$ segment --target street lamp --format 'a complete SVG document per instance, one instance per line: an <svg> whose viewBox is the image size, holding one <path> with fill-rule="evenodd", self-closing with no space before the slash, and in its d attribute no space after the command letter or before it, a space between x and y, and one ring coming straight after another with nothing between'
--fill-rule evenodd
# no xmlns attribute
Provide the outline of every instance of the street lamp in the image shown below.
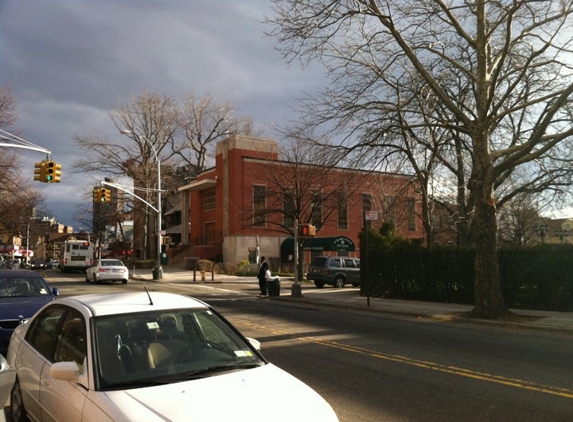
<svg viewBox="0 0 573 422"><path fill-rule="evenodd" d="M161 279L163 271L161 265L161 251L162 241L161 236L162 214L162 209L161 200L162 196L161 191L161 163L155 147L151 141L145 137L130 130L124 129L119 132L123 134L135 136L141 140L146 141L150 146L154 154L157 165L157 268L153 278Z"/></svg>

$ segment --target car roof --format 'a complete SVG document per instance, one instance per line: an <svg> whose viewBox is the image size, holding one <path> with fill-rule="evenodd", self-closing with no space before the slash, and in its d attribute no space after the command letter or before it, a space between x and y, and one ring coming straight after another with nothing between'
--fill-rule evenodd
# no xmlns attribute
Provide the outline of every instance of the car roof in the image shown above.
<svg viewBox="0 0 573 422"><path fill-rule="evenodd" d="M90 309L93 316L113 315L117 315L151 311L161 311L185 308L210 308L207 304L191 297L172 293L151 291L150 292L143 291L139 292L127 292L103 294L90 294L58 298L56 303L61 303L73 306L82 305Z"/></svg>

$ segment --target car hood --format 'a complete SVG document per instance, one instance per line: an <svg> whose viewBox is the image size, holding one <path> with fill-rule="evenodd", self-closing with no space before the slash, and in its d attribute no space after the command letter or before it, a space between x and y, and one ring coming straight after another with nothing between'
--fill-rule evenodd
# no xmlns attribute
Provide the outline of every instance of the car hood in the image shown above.
<svg viewBox="0 0 573 422"><path fill-rule="evenodd" d="M54 299L54 297L50 295L46 296L26 297L18 297L0 298L0 320L18 319L22 316L26 319L31 317L43 306Z"/></svg>
<svg viewBox="0 0 573 422"><path fill-rule="evenodd" d="M189 422L198 421L269 422L294 421L299 422L310 421L337 422L338 418L329 404L316 392L296 378L272 364L268 364L261 367L219 375L207 378L176 383L161 386L108 392L104 394L112 401L130 421L166 421L175 422L184 421Z"/></svg>

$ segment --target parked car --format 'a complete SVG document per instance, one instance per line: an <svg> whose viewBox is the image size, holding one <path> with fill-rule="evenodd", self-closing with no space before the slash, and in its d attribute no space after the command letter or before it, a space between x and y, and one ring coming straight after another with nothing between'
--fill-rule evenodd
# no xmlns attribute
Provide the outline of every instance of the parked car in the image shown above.
<svg viewBox="0 0 573 422"><path fill-rule="evenodd" d="M124 284L126 284L129 278L129 270L120 259L100 259L93 265L87 268L85 275L86 282L91 282L98 283L102 281L120 281Z"/></svg>
<svg viewBox="0 0 573 422"><path fill-rule="evenodd" d="M28 322L15 330L7 356L8 363L16 368L17 376L12 390L10 408L13 421L21 421L27 417L32 420L88 420L102 422L153 421L235 421L239 422L296 421L338 421L333 409L320 395L298 379L270 363L260 354L260 342L244 337L223 317L205 303L189 297L171 293L146 291L64 297L45 306ZM279 400L286 397L296 406L281 406Z"/></svg>
<svg viewBox="0 0 573 422"><path fill-rule="evenodd" d="M345 284L351 284L355 287L360 287L360 259L345 257L339 257L319 256L312 259L306 279L314 281L316 287L321 288L327 284L336 287L344 287Z"/></svg>
<svg viewBox="0 0 573 422"><path fill-rule="evenodd" d="M54 259L52 259L45 263L45 269L55 269L59 267L59 261Z"/></svg>
<svg viewBox="0 0 573 422"><path fill-rule="evenodd" d="M12 333L17 326L26 322L36 311L59 295L59 290L56 288L51 288L43 277L36 272L31 270L0 270L0 354L6 356L7 350Z"/></svg>
<svg viewBox="0 0 573 422"><path fill-rule="evenodd" d="M11 390L15 380L16 373L14 368L9 366L4 356L0 354L0 403L4 406L8 399Z"/></svg>

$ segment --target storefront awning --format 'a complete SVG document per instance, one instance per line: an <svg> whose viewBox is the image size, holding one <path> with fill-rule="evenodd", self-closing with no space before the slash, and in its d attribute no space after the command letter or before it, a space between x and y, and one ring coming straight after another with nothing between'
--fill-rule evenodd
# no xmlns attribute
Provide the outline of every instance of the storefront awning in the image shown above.
<svg viewBox="0 0 573 422"><path fill-rule="evenodd" d="M303 244L304 250L315 251L334 251L338 252L345 251L355 251L355 246L352 240L345 236L337 236L335 237L317 237L305 239ZM286 238L281 245L281 253L293 253L294 249L294 238Z"/></svg>

